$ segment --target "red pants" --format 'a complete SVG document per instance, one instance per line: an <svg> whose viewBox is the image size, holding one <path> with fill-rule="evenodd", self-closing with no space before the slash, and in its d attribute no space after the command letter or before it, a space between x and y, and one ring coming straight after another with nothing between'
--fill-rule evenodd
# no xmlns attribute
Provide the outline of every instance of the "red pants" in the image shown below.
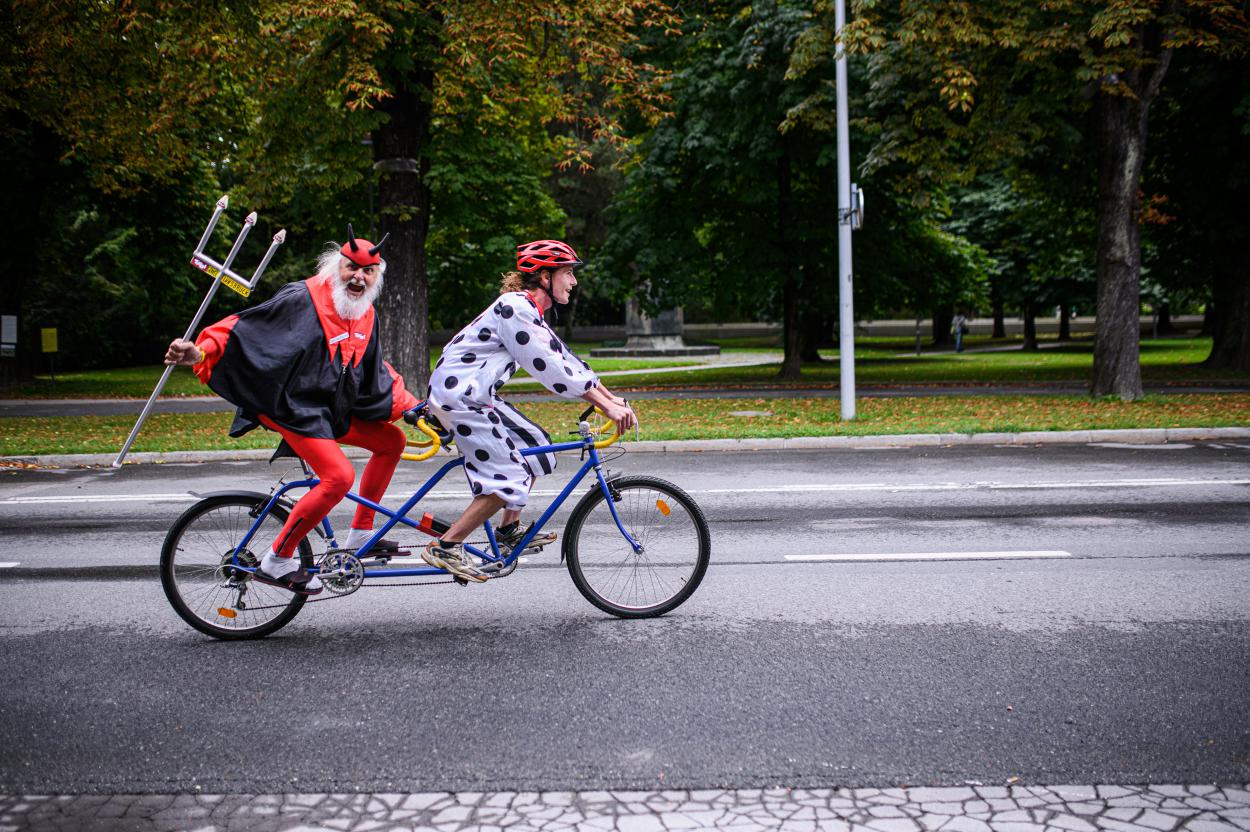
<svg viewBox="0 0 1250 832"><path fill-rule="evenodd" d="M405 447L405 435L402 429L392 423L352 420L349 432L338 439L312 438L293 433L261 414L260 420L265 426L279 433L295 451L314 471L320 482L297 502L273 548L280 557L291 557L298 545L345 496L355 480L355 469L338 445L345 444L365 448L373 454L363 470L359 494L375 503L381 500ZM350 527L360 529L372 529L375 512L363 505L358 505Z"/></svg>

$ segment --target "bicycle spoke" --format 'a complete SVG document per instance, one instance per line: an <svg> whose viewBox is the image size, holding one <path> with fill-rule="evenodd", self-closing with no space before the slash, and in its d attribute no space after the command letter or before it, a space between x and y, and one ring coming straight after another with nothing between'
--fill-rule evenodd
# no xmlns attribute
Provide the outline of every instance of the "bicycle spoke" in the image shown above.
<svg viewBox="0 0 1250 832"><path fill-rule="evenodd" d="M577 517L576 540L572 541L577 563L569 565L577 585L591 601L616 614L656 615L681 603L700 581L707 562L708 546L705 520L692 514L689 501L672 485L650 477L626 477L613 486L620 499L613 503L622 528L642 547L637 553L620 532L607 502L599 500Z"/></svg>
<svg viewBox="0 0 1250 832"><path fill-rule="evenodd" d="M182 617L201 631L220 637L261 635L280 627L303 605L304 599L284 590L255 582L246 570L235 571L235 549L255 521L252 515L259 499L239 496L206 500L187 511L171 531L162 558L162 580L171 602ZM255 542L276 538L286 516L275 511L267 516L247 548L238 553L239 564L251 567L258 563Z"/></svg>

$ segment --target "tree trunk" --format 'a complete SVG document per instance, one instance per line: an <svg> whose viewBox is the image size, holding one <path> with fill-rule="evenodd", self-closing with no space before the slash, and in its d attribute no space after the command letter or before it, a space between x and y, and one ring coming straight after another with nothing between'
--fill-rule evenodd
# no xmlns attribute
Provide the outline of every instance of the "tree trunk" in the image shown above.
<svg viewBox="0 0 1250 832"><path fill-rule="evenodd" d="M802 364L803 332L799 304L801 285L797 270L793 265L788 234L792 195L791 186L791 170L789 153L784 148L778 163L777 239L780 252L780 265L784 272L783 293L783 333L784 355L779 376L786 379L798 379L801 375Z"/></svg>
<svg viewBox="0 0 1250 832"><path fill-rule="evenodd" d="M1232 371L1243 377L1250 373L1250 270L1243 264L1235 265L1229 261L1214 276L1213 303L1208 305L1212 330L1212 351L1204 363L1209 367Z"/></svg>
<svg viewBox="0 0 1250 832"><path fill-rule="evenodd" d="M382 253L388 264L384 288L378 304L383 340L383 355L405 379L408 389L420 398L425 395L429 377L428 281L425 256L430 214L430 200L426 177L429 162L425 156L431 129L433 72L420 69L410 72L405 83L380 108L390 118L371 133L378 181L379 233L391 235Z"/></svg>
<svg viewBox="0 0 1250 832"><path fill-rule="evenodd" d="M792 273L787 273L783 286L783 337L784 355L779 375L783 379L798 379L801 375L802 350L801 337L802 329L799 319L799 283Z"/></svg>
<svg viewBox="0 0 1250 832"><path fill-rule="evenodd" d="M1104 89L1099 95L1099 149L1096 328L1091 395L1100 396L1113 395L1127 401L1143 397L1139 352L1140 278L1141 256L1139 212L1140 204L1139 189L1146 145L1149 105L1157 93L1170 61L1172 51L1156 47L1160 34L1153 25L1139 29L1139 40L1145 48L1155 46L1157 59L1153 65L1124 72L1115 93Z"/></svg>
<svg viewBox="0 0 1250 832"><path fill-rule="evenodd" d="M993 323L992 338L997 339L1006 339L1005 322L1005 313L1001 282L1001 277L991 280L991 299Z"/></svg>
<svg viewBox="0 0 1250 832"><path fill-rule="evenodd" d="M819 352L819 347L827 345L829 340L825 317L821 310L809 304L800 316L801 326L803 333L801 339L801 359L803 363L816 363L824 361Z"/></svg>
<svg viewBox="0 0 1250 832"><path fill-rule="evenodd" d="M1071 306L1065 303L1060 305L1060 313L1058 329L1058 342L1067 342L1071 340Z"/></svg>
<svg viewBox="0 0 1250 832"><path fill-rule="evenodd" d="M935 311L932 315L932 346L943 347L951 344L951 330L953 318L953 312L949 309Z"/></svg>
<svg viewBox="0 0 1250 832"><path fill-rule="evenodd" d="M1031 301L1027 301L1022 308L1023 330L1023 339L1022 350L1027 351L1034 351L1038 349L1037 331L1036 322L1036 304Z"/></svg>

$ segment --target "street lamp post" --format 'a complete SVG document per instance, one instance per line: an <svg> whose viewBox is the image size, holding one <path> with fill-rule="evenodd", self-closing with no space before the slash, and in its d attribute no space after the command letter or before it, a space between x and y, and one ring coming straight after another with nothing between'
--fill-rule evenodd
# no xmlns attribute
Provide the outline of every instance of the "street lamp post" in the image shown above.
<svg viewBox="0 0 1250 832"><path fill-rule="evenodd" d="M862 202L857 199L858 206L852 207L852 185L850 180L846 58L844 46L841 42L845 24L845 0L835 0L835 26L838 43L836 57L836 130L837 152L839 294L839 330L841 419L849 421L854 419L856 414L854 348L854 324L852 282L852 257L851 246L852 230L862 218Z"/></svg>

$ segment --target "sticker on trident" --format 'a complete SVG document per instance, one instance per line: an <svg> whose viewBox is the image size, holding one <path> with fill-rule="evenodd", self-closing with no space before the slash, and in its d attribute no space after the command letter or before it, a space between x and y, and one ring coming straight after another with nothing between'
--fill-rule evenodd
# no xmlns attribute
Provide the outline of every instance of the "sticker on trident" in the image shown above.
<svg viewBox="0 0 1250 832"><path fill-rule="evenodd" d="M228 196L222 196L215 206L214 212L192 255L191 264L215 278L183 337L186 341L192 339L203 315L222 283L246 297L257 284L277 249L285 241L285 228L274 235L270 246L250 279L244 279L230 268L250 231L257 221L257 214L253 212L246 217L242 228L225 260L220 264L205 254L204 250L222 214L228 206ZM172 364L166 366L164 371L119 453L111 465L116 468L121 466L136 437L174 368Z"/></svg>

